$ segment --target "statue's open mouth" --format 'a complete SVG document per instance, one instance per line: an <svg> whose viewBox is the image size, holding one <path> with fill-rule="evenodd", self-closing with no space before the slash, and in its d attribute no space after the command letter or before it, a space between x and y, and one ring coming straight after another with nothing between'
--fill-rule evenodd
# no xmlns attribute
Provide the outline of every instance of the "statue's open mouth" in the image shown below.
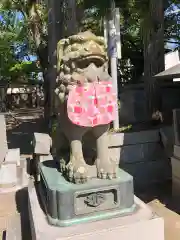
<svg viewBox="0 0 180 240"><path fill-rule="evenodd" d="M92 63L94 63L96 67L100 67L104 65L103 64L107 61L107 56L104 55L90 54L89 55L83 56L79 58L76 59L76 64L78 68L82 69L86 68Z"/></svg>

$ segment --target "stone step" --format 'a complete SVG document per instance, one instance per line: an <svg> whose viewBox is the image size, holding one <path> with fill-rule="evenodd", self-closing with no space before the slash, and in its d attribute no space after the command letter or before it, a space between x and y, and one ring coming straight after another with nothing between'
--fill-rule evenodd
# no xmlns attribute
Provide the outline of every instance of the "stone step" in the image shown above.
<svg viewBox="0 0 180 240"><path fill-rule="evenodd" d="M172 194L173 198L180 198L180 178L177 177L173 175L172 178Z"/></svg>
<svg viewBox="0 0 180 240"><path fill-rule="evenodd" d="M176 197L180 198L180 159L179 159L175 157L171 157L172 173L172 196L176 198Z"/></svg>
<svg viewBox="0 0 180 240"><path fill-rule="evenodd" d="M3 188L10 188L16 186L17 182L17 166L14 164L5 165L3 164L0 169L0 187Z"/></svg>
<svg viewBox="0 0 180 240"><path fill-rule="evenodd" d="M8 164L2 164L1 168L0 169L0 187L1 189L10 188L21 186L23 186L27 184L28 175L27 174L26 160L25 158L21 158L19 165L17 166L18 165L14 163Z"/></svg>
<svg viewBox="0 0 180 240"><path fill-rule="evenodd" d="M0 164L2 164L4 160L8 150L7 140L6 129L5 117L4 115L0 115L0 130L1 128L0 136L1 134L0 141L1 150L0 153Z"/></svg>
<svg viewBox="0 0 180 240"><path fill-rule="evenodd" d="M176 145L174 145L173 155L174 157L179 159L180 161L180 146Z"/></svg>
<svg viewBox="0 0 180 240"><path fill-rule="evenodd" d="M27 167L27 163L26 158L21 157L20 162L20 166L17 167L17 178L18 182L17 182L19 186L23 186L28 184L28 178Z"/></svg>
<svg viewBox="0 0 180 240"><path fill-rule="evenodd" d="M180 160L175 157L171 157L171 161L172 171L172 175L178 178L180 178Z"/></svg>
<svg viewBox="0 0 180 240"><path fill-rule="evenodd" d="M173 152L174 138L174 136L173 127L169 126L171 127L164 127L160 129L160 134L161 140L165 149L165 151L168 157L171 157Z"/></svg>
<svg viewBox="0 0 180 240"><path fill-rule="evenodd" d="M132 214L127 216L117 217L109 219L84 224L82 223L75 226L58 228L57 226L50 226L47 221L43 211L39 204L38 198L34 187L28 187L29 204L28 205L29 209L31 230L32 236L32 240L50 240L48 239L57 240L63 240L67 239L80 240L91 240L95 239L102 240L100 239L107 240L111 239L116 240L120 239L125 240L125 239L140 240L151 240L153 239L164 240L164 223L163 219L155 215L150 208L136 197L134 199L135 203L138 207L136 212Z"/></svg>
<svg viewBox="0 0 180 240"><path fill-rule="evenodd" d="M179 135L180 127L179 121L180 113L180 109L173 109L173 122L174 134L174 138L175 144L180 146L180 133Z"/></svg>
<svg viewBox="0 0 180 240"><path fill-rule="evenodd" d="M165 146L166 144L167 146L168 141L169 142L172 144L174 144L174 134L173 127L171 126L166 126L168 127L164 127L160 128L160 134L162 139L161 139Z"/></svg>
<svg viewBox="0 0 180 240"><path fill-rule="evenodd" d="M20 166L20 149L18 148L16 149L8 149L8 151L6 155L5 160L3 163L4 164L17 164L15 165Z"/></svg>

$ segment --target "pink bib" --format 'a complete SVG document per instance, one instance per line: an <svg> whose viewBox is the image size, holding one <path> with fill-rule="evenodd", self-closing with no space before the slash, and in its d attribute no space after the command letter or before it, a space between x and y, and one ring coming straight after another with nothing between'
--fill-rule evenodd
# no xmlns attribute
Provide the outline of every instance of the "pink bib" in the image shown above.
<svg viewBox="0 0 180 240"><path fill-rule="evenodd" d="M89 127L94 127L94 126L107 124L114 120L117 109L116 99L116 95L113 91L112 84L109 82L100 82L96 83L90 83L84 86L74 86L70 92L68 97L67 106L67 110L69 119L75 124L80 126Z"/></svg>

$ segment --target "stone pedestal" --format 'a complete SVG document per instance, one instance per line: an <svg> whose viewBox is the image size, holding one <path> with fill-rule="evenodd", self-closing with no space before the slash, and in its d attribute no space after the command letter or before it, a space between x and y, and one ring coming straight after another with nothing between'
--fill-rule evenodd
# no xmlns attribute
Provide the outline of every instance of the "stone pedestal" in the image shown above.
<svg viewBox="0 0 180 240"><path fill-rule="evenodd" d="M96 175L88 180L88 182L83 184L74 184L67 181L57 169L56 162L51 160L52 161L46 161L39 163L40 177L40 181L38 191L40 193L40 197L46 211L49 224L65 227L86 222L90 222L100 220L131 214L135 211L137 206L134 203L133 178L132 176L120 169L117 170L117 178L111 180L105 179L98 179Z"/></svg>
<svg viewBox="0 0 180 240"><path fill-rule="evenodd" d="M135 196L134 201L137 207L137 211L130 215L126 216L117 217L106 220L96 221L88 223L84 223L68 227L57 227L49 225L47 220L46 215L43 211L39 203L36 191L32 182L28 189L29 201L29 211L31 227L32 235L32 240L50 240L48 239L55 240L92 240L96 239L101 240L117 239L126 240L151 240L153 239L164 240L164 223L163 219L157 216L152 212L150 208L137 198Z"/></svg>
<svg viewBox="0 0 180 240"><path fill-rule="evenodd" d="M121 169L117 169L117 178L110 180L97 178L97 172L93 170L93 166L88 168L88 182L83 184L74 184L67 181L58 170L58 161L47 159L38 160L36 165L39 178L36 188L31 180L28 188L29 204L28 203L32 237L33 240L43 239L44 240L66 240L70 239L77 240L89 240L100 239L107 240L111 239L134 240L151 240L153 239L164 240L164 221L153 213L144 203L134 196L133 183L133 177ZM43 154L41 151L35 152L39 156Z"/></svg>

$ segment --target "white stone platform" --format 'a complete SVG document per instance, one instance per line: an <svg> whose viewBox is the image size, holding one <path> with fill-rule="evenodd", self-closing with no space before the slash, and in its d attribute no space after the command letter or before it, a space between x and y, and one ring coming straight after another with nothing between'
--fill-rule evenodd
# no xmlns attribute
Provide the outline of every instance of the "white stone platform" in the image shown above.
<svg viewBox="0 0 180 240"><path fill-rule="evenodd" d="M101 240L111 240L109 239L117 240L121 239L122 240L164 240L164 220L153 213L151 209L139 199L135 196L135 202L139 208L133 215L110 219L106 220L83 224L77 225L70 227L58 228L60 227L50 226L46 220L45 215L40 206L37 196L36 191L32 182L31 181L28 188L29 202L29 213L31 225L32 237L33 240L72 240L92 240L96 239Z"/></svg>

